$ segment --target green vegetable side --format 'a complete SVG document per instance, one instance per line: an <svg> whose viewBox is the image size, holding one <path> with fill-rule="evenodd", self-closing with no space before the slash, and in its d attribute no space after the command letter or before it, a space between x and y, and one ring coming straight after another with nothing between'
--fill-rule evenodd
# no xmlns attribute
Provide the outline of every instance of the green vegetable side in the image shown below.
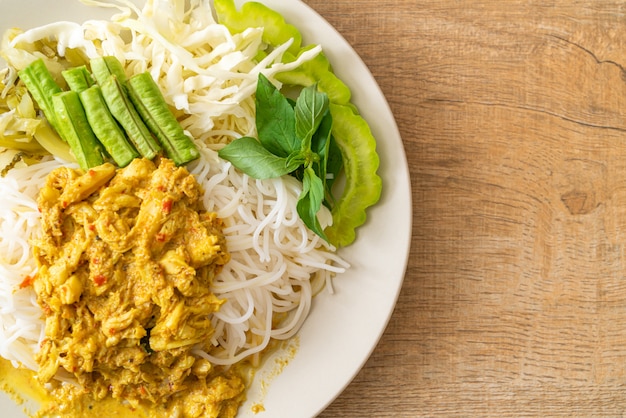
<svg viewBox="0 0 626 418"><path fill-rule="evenodd" d="M103 163L105 155L109 155L122 168L139 155L152 160L163 148L166 155L178 165L183 165L199 157L199 152L191 139L185 135L182 128L169 109L157 85L148 73L138 74L127 80L122 65L114 56L93 58L90 63L92 74L83 66L69 69L61 73L71 90L63 91L55 81L41 59L35 60L18 74L52 126L69 146L82 169L88 169Z"/></svg>
<svg viewBox="0 0 626 418"><path fill-rule="evenodd" d="M259 139L244 137L235 140L220 150L219 155L253 178L262 179L279 177L290 173L303 182L303 188L297 203L297 210L300 217L310 229L324 239L328 240L319 222L317 215L323 203L331 208L334 202L331 191L333 181L341 168L341 154L333 144L334 139L331 134L332 118L330 113L328 96L318 91L316 85L306 87L293 104L277 90L273 84L263 75L259 74L255 98L256 110L256 125Z"/></svg>
<svg viewBox="0 0 626 418"><path fill-rule="evenodd" d="M366 222L366 209L379 201L382 188L382 179L378 176L379 158L376 152L376 142L367 123L359 114L355 106L350 103L351 94L349 88L335 76L326 57L321 53L313 60L306 63L295 70L277 75L277 79L285 84L306 87L316 85L318 90L327 94L329 101L328 109L332 118L332 136L342 156L346 181L342 196L332 205L333 224L322 232L330 242L337 246L347 246L356 239L356 229ZM264 27L263 40L270 45L275 46L282 44L290 39L294 40L283 60L287 62L295 60L297 56L309 48L301 46L302 36L295 27L285 22L283 16L260 3L254 2L246 2L238 12L233 0L214 0L214 5L219 23L224 24L232 33L238 33L250 27ZM303 207L298 210L312 210L317 200L324 199L318 195L319 187L312 175L312 168L303 172L303 183L305 192L316 194L309 199L310 208ZM334 166L333 160L329 158L329 166Z"/></svg>

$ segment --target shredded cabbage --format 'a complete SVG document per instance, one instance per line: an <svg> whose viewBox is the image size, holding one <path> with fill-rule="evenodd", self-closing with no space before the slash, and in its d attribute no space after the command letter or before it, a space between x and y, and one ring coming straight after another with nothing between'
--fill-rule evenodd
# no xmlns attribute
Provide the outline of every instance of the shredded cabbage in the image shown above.
<svg viewBox="0 0 626 418"><path fill-rule="evenodd" d="M141 11L129 0L120 0L116 3L97 0L82 0L87 6L116 7L119 11L110 21L90 20L83 23L57 22L20 33L13 33L0 52L9 65L19 70L37 58L45 58L48 69L60 79L60 71L68 66L68 54L72 52L74 65L81 55L85 62L97 56L114 55L124 64L128 76L148 71L157 82L167 102L171 106L184 129L196 139L210 143L225 143L242 135L255 135L255 113L253 97L259 72L280 86L274 75L278 73L292 70L321 53L319 45L294 61L283 63L283 55L293 43L291 39L270 48L263 40L263 28L251 28L234 35L224 26L215 21L208 2L200 0L173 0L169 2L148 0ZM37 48L41 42L55 52L51 55Z"/></svg>

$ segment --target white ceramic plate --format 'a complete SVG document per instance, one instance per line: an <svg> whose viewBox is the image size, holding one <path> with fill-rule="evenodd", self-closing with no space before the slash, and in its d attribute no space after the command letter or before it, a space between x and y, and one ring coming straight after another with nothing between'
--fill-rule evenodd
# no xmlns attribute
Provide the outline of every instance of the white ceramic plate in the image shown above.
<svg viewBox="0 0 626 418"><path fill-rule="evenodd" d="M270 361L258 374L258 378L248 394L248 400L240 410L240 417L274 418L312 417L319 413L340 394L362 367L379 341L393 311L404 276L409 254L412 212L409 173L401 138L388 105L375 80L365 65L343 37L327 22L308 6L297 0L262 0L265 4L282 13L286 20L299 28L303 35L304 43L318 43L322 45L337 74L352 89L354 102L370 125L377 140L381 163L380 174L383 179L383 193L380 202L368 212L368 222L358 230L357 240L353 245L342 250L342 256L353 265L348 272L335 280L334 294L323 293L315 298L313 310L299 334L299 347L295 356L276 376L276 364ZM83 6L76 0L0 0L0 30L15 26L25 29L59 20L82 21L95 18L107 18L112 12ZM14 404L5 394L0 397L0 409L4 418L23 417L22 408ZM251 408L256 403L262 403L266 412L254 413Z"/></svg>

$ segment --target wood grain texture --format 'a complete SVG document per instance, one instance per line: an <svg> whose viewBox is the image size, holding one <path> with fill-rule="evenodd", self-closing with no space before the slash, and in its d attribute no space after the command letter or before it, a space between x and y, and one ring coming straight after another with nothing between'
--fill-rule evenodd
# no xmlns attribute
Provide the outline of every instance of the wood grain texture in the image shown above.
<svg viewBox="0 0 626 418"><path fill-rule="evenodd" d="M406 278L394 315L378 347L356 379L320 417L509 416L625 416L626 408L626 1L412 0L305 0L347 39L369 67L389 101L401 131L410 166L414 212L412 247Z"/></svg>

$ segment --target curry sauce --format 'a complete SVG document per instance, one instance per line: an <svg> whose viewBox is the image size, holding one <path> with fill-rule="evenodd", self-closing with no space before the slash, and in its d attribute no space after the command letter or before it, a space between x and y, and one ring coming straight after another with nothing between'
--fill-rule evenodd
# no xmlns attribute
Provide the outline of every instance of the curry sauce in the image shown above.
<svg viewBox="0 0 626 418"><path fill-rule="evenodd" d="M209 290L212 280L230 258L219 218L203 209L201 188L189 171L164 158L154 162L138 158L122 170L107 164L85 171L62 167L50 173L37 199L42 221L42 233L33 244L38 273L32 284L45 316L45 337L36 358L39 365L38 380L46 385L55 399L43 414L77 413L81 408L109 399L119 400L132 409L149 410L152 416L226 417L235 415L244 397L245 384L243 378L232 370L225 370L194 354L193 349L210 350L209 342L213 330L210 318L223 302Z"/></svg>

